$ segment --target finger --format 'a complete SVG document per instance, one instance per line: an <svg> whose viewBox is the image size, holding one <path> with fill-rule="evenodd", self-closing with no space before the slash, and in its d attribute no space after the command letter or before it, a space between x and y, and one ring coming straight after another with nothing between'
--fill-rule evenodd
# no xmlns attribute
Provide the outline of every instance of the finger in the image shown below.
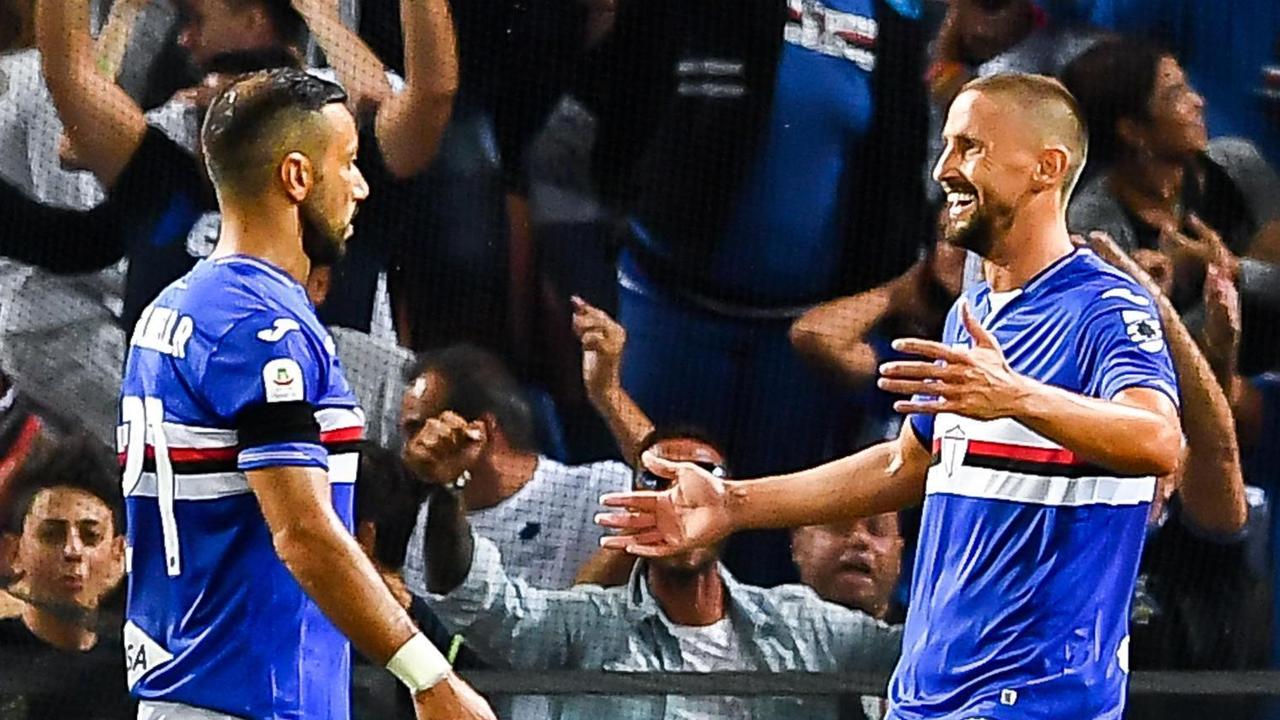
<svg viewBox="0 0 1280 720"><path fill-rule="evenodd" d="M584 350L598 351L604 349L606 340L605 334L602 330L594 328L583 333L580 337L580 342Z"/></svg>
<svg viewBox="0 0 1280 720"><path fill-rule="evenodd" d="M601 526L618 530L638 531L656 527L656 517L650 513L624 512L597 513L594 518L595 523Z"/></svg>
<svg viewBox="0 0 1280 720"><path fill-rule="evenodd" d="M479 420L475 420L467 424L463 430L464 437L473 442L481 442L485 441L487 436L486 431L486 427L483 421Z"/></svg>
<svg viewBox="0 0 1280 720"><path fill-rule="evenodd" d="M675 547L668 544L637 544L634 541L626 547L626 551L630 554L638 557L647 558L655 558L668 557L676 554L680 551Z"/></svg>
<svg viewBox="0 0 1280 720"><path fill-rule="evenodd" d="M632 543L632 535L605 535L600 538L599 544L601 548L616 550L626 552Z"/></svg>
<svg viewBox="0 0 1280 720"><path fill-rule="evenodd" d="M892 346L895 350L903 353L921 356L952 363L969 364L969 358L964 350L952 348L939 342L914 338L904 338L893 341Z"/></svg>
<svg viewBox="0 0 1280 720"><path fill-rule="evenodd" d="M636 491L632 492L607 493L601 496L599 501L602 506L625 508L632 511L645 512L651 513L655 510L660 493L649 491Z"/></svg>
<svg viewBox="0 0 1280 720"><path fill-rule="evenodd" d="M448 428L452 429L461 427L466 425L466 420L454 411L447 410L438 415L436 419L442 423Z"/></svg>
<svg viewBox="0 0 1280 720"><path fill-rule="evenodd" d="M1219 240L1219 236L1216 231L1204 222L1194 213L1188 213L1184 219L1188 227L1198 238L1212 243Z"/></svg>
<svg viewBox="0 0 1280 720"><path fill-rule="evenodd" d="M1078 233L1071 233L1069 237L1073 245L1080 247L1084 247L1088 245L1088 242L1084 236Z"/></svg>
<svg viewBox="0 0 1280 720"><path fill-rule="evenodd" d="M591 305L578 295L572 295L570 298L570 302L573 310L577 311L592 307Z"/></svg>
<svg viewBox="0 0 1280 720"><path fill-rule="evenodd" d="M903 414L936 414L947 411L949 407L943 400L927 401L912 400L908 401L895 401L893 407L894 411Z"/></svg>
<svg viewBox="0 0 1280 720"><path fill-rule="evenodd" d="M650 471L665 479L674 480L678 479L680 464L669 461L659 456L651 450L649 450L643 453L641 460L645 467Z"/></svg>
<svg viewBox="0 0 1280 720"><path fill-rule="evenodd" d="M961 370L955 366L941 365L934 362L912 361L891 361L881 365L879 369L882 377L901 379L934 379L953 380L957 378Z"/></svg>
<svg viewBox="0 0 1280 720"><path fill-rule="evenodd" d="M886 392L905 395L918 395L945 396L954 391L955 386L943 382L914 380L907 380L880 378L877 382L877 387Z"/></svg>
<svg viewBox="0 0 1280 720"><path fill-rule="evenodd" d="M975 347L980 347L997 350L1001 350L995 336L981 325L974 314L967 299L961 302L960 312L962 320L967 330L973 338Z"/></svg>

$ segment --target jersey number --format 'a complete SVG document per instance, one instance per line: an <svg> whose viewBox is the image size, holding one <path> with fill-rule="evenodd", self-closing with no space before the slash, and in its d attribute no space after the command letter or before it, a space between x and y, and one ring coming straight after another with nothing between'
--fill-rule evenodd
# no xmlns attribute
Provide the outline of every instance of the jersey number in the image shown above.
<svg viewBox="0 0 1280 720"><path fill-rule="evenodd" d="M164 411L162 401L158 398L123 397L120 416L127 427L127 446L123 480L124 493L127 497L139 483L144 469L147 441L154 447L155 473L157 481L157 495L167 575L177 577L182 572L178 533L174 509L175 477L163 428Z"/></svg>

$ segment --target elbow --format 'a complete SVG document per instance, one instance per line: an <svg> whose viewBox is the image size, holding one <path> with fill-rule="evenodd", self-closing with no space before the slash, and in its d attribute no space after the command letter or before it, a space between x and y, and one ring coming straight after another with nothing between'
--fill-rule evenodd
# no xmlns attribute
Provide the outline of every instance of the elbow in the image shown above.
<svg viewBox="0 0 1280 720"><path fill-rule="evenodd" d="M1178 426L1166 424L1152 437L1140 444L1144 452L1133 470L1139 473L1161 477L1174 474L1180 467L1182 455L1182 436Z"/></svg>
<svg viewBox="0 0 1280 720"><path fill-rule="evenodd" d="M791 346L801 355L807 358L812 358L821 354L821 336L815 324L807 321L803 316L790 326L788 336Z"/></svg>
<svg viewBox="0 0 1280 720"><path fill-rule="evenodd" d="M293 522L272 532L272 543L277 555L288 570L305 587L317 573L322 572L327 557L332 557L332 554L324 551L325 539L323 533L311 523L301 522Z"/></svg>

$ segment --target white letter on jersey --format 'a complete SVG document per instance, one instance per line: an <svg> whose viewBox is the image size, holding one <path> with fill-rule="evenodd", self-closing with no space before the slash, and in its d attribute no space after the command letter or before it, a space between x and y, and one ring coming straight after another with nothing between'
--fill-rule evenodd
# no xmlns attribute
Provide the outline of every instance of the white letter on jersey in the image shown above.
<svg viewBox="0 0 1280 720"><path fill-rule="evenodd" d="M265 342L272 343L279 342L288 332L301 329L299 325L296 321L286 318L281 318L276 320L271 328L262 330L257 333L257 338Z"/></svg>
<svg viewBox="0 0 1280 720"><path fill-rule="evenodd" d="M150 306L144 312L135 326L130 342L134 346L148 349L179 358L184 358L186 346L194 331L194 323L190 316L180 315L175 310L157 306Z"/></svg>
<svg viewBox="0 0 1280 720"><path fill-rule="evenodd" d="M139 628L133 621L126 621L123 630L123 639L125 647L125 659L128 687L132 688L144 675L157 666L172 660L173 655Z"/></svg>
<svg viewBox="0 0 1280 720"><path fill-rule="evenodd" d="M300 366L293 360L289 358L277 358L266 363L263 368L263 375L266 403L278 402L303 401L305 397L303 378Z"/></svg>

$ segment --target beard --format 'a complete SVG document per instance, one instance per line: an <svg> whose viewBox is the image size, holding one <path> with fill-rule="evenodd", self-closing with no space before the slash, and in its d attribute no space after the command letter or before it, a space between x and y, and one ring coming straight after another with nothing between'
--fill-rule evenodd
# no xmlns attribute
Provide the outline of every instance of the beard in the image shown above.
<svg viewBox="0 0 1280 720"><path fill-rule="evenodd" d="M306 204L301 208L302 226L302 245L304 252L314 266L333 266L345 255L345 243L348 227L345 223L340 229L334 227L335 223L328 223Z"/></svg>
<svg viewBox="0 0 1280 720"><path fill-rule="evenodd" d="M983 203L978 205L967 216L952 219L945 205L941 219L943 239L949 244L971 251L985 258L989 256L998 235L1008 228L1011 223L1012 213L1007 209Z"/></svg>

